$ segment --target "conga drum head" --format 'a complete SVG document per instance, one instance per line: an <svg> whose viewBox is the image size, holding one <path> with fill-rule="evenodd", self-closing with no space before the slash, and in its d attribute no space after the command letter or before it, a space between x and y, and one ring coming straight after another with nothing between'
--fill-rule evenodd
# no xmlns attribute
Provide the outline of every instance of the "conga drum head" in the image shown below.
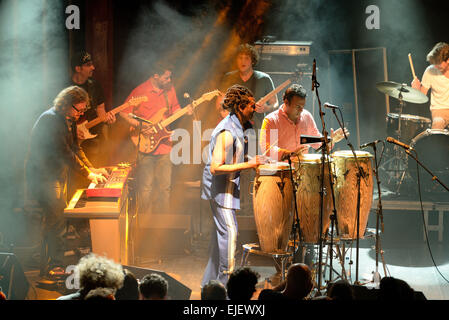
<svg viewBox="0 0 449 320"><path fill-rule="evenodd" d="M285 172L290 170L290 167L288 163L281 162L278 162L269 164L259 165L256 170L258 175L275 175L279 173L280 172Z"/></svg>
<svg viewBox="0 0 449 320"><path fill-rule="evenodd" d="M418 160L443 182L445 185L449 185L449 130L428 129L416 136L412 141L410 145L416 152L418 156ZM420 169L420 181L424 191L429 192L448 192L436 181L432 181L430 175L421 168ZM417 180L416 161L409 157L408 160L408 169L413 180ZM449 192L447 197L449 200Z"/></svg>

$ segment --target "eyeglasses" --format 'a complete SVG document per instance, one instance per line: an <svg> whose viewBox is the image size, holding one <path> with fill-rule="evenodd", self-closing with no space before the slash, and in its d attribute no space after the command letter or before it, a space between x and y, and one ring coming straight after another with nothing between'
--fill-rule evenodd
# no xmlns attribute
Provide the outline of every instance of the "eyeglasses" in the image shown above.
<svg viewBox="0 0 449 320"><path fill-rule="evenodd" d="M75 110L79 113L83 113L87 111L88 109L89 108L85 108L81 110L77 109L73 104L72 107L74 110Z"/></svg>

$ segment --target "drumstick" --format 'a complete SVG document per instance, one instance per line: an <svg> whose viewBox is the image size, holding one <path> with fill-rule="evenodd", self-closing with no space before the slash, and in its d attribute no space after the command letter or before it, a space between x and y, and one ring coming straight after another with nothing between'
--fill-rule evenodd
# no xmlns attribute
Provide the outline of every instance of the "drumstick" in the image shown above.
<svg viewBox="0 0 449 320"><path fill-rule="evenodd" d="M274 143L272 143L268 149L263 153L263 156L266 156L267 152L278 142L278 138Z"/></svg>
<svg viewBox="0 0 449 320"><path fill-rule="evenodd" d="M411 54L410 52L408 55L409 60L412 73L413 77L414 80L416 77L414 68L412 59Z"/></svg>

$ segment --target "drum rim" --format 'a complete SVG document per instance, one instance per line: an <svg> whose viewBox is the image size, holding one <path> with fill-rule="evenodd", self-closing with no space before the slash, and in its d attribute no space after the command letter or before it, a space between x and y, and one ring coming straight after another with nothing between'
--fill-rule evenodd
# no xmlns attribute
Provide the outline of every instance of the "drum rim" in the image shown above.
<svg viewBox="0 0 449 320"><path fill-rule="evenodd" d="M401 120L403 117L407 120L410 120L420 122L431 123L431 119L429 118L416 115L408 114L401 114ZM399 114L397 113L388 113L387 116L387 118L395 119L399 119ZM407 116L410 116L414 118L407 118ZM390 116L390 115L394 115L395 116Z"/></svg>
<svg viewBox="0 0 449 320"><path fill-rule="evenodd" d="M435 134L440 134L444 135L449 136L449 130L445 129L433 129L429 128L416 135L411 141L410 146L413 147L416 145L417 141L421 140L424 137L429 136Z"/></svg>
<svg viewBox="0 0 449 320"><path fill-rule="evenodd" d="M350 159L354 159L353 155L351 151L352 150L337 150L339 151L334 151L332 154L332 158L341 158ZM358 159L361 158L372 158L374 157L370 152L361 150L355 150ZM349 152L348 156L342 155L335 155L333 154L337 153L340 152ZM365 155L358 155L357 152L363 153Z"/></svg>

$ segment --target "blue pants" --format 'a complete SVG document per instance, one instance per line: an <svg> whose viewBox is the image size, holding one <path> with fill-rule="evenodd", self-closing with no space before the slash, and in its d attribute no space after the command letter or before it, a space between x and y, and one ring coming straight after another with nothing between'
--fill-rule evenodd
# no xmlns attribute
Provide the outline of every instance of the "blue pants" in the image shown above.
<svg viewBox="0 0 449 320"><path fill-rule="evenodd" d="M230 274L234 271L235 263L235 256L237 241L237 222L235 214L235 209L229 209L219 206L214 200L210 200L210 203L213 215L214 223L214 229L211 234L211 240L209 248L209 259L202 279L201 287L203 287L211 280L218 280L226 286Z"/></svg>

